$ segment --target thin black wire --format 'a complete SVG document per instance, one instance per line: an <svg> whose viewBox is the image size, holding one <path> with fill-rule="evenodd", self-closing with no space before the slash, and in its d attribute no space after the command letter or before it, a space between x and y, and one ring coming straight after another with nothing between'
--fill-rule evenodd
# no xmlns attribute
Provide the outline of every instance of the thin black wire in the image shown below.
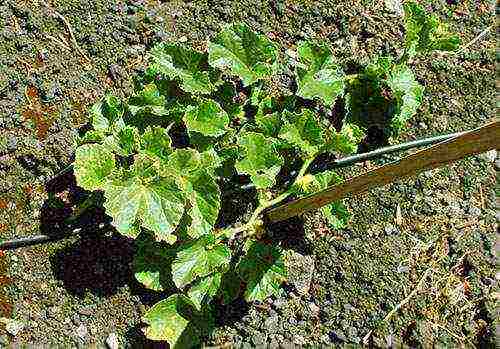
<svg viewBox="0 0 500 349"><path fill-rule="evenodd" d="M451 139L459 136L467 132L458 132L450 134L436 136L385 147L369 152L345 157L334 161L332 167L336 168L349 166L356 163L378 158L385 155L393 153L430 145ZM6 241L0 241L0 250L10 250L59 240L76 234L80 232L80 229L68 231L68 233L55 236L39 235L18 238ZM240 186L239 190L251 190L255 188L253 184L251 183ZM69 165L55 176L55 178L72 170L73 166Z"/></svg>

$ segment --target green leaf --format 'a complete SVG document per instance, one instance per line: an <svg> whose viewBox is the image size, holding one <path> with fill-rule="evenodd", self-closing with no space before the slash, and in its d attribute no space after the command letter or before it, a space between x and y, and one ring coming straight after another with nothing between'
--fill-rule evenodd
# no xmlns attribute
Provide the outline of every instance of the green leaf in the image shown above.
<svg viewBox="0 0 500 349"><path fill-rule="evenodd" d="M143 330L148 339L159 341L167 341L172 349L174 348L187 328L189 321L180 314L180 307L182 307L183 297L177 294L175 294L157 303L150 308L143 317L143 321L149 325L148 327Z"/></svg>
<svg viewBox="0 0 500 349"><path fill-rule="evenodd" d="M186 111L185 115L183 119L187 127L188 131L198 132L205 136L216 137L223 135L225 133L229 123L229 118L226 112L215 102L211 100L204 100L195 107L189 106Z"/></svg>
<svg viewBox="0 0 500 349"><path fill-rule="evenodd" d="M180 176L187 176L191 173L195 171L200 167L201 161L201 157L199 152L194 149L188 148L183 149L176 149L169 157L168 161L168 165Z"/></svg>
<svg viewBox="0 0 500 349"><path fill-rule="evenodd" d="M187 295L193 303L198 311L202 310L202 306L208 304L217 292L221 283L221 273L215 273L197 281L188 291Z"/></svg>
<svg viewBox="0 0 500 349"><path fill-rule="evenodd" d="M187 231L192 238L197 238L203 235L210 233L217 220L221 204L221 195L219 187L214 177L205 168L189 176L188 178L186 194L189 205L189 215L191 219L191 223Z"/></svg>
<svg viewBox="0 0 500 349"><path fill-rule="evenodd" d="M104 133L111 132L124 126L124 123L122 117L124 113L124 107L120 100L116 97L110 94L106 94L102 100L96 103L91 107L90 111L90 115L92 122L93 129Z"/></svg>
<svg viewBox="0 0 500 349"><path fill-rule="evenodd" d="M258 241L252 241L245 256L240 261L237 268L240 276L247 284L244 296L248 302L255 301L262 301L272 295L278 295L280 290L281 283L286 280L287 275L281 252L278 248Z"/></svg>
<svg viewBox="0 0 500 349"><path fill-rule="evenodd" d="M400 65L394 67L387 80L388 85L392 91L396 101L396 108L391 123L391 127L396 133L403 129L408 120L412 118L415 115L423 100L424 87L417 82L411 69L404 65Z"/></svg>
<svg viewBox="0 0 500 349"><path fill-rule="evenodd" d="M175 287L171 280L171 263L175 256L174 250L161 245L149 237L149 234L145 234L145 238L136 240L138 247L134 257L132 266L136 279L146 287L149 289L156 291L163 291Z"/></svg>
<svg viewBox="0 0 500 349"><path fill-rule="evenodd" d="M301 113L291 113L287 111L283 112L284 125L283 125L279 134L279 137L285 140L306 154L306 157L312 157L318 153L321 148L325 143L322 127L312 111L304 108Z"/></svg>
<svg viewBox="0 0 500 349"><path fill-rule="evenodd" d="M243 120L245 113L242 105L244 101L242 96L236 91L236 87L233 83L225 82L220 86L215 95L214 98L219 104L227 113L230 120Z"/></svg>
<svg viewBox="0 0 500 349"><path fill-rule="evenodd" d="M248 132L238 137L238 144L243 150L243 159L237 162L235 166L238 172L250 175L252 182L259 188L268 188L273 186L283 163L283 159L276 150L273 140L265 137L261 134L252 132Z"/></svg>
<svg viewBox="0 0 500 349"><path fill-rule="evenodd" d="M115 167L115 160L114 155L103 146L99 144L86 144L77 148L75 155L74 168L77 184L86 190L94 191L93 190L103 189L107 176L111 174Z"/></svg>
<svg viewBox="0 0 500 349"><path fill-rule="evenodd" d="M460 43L460 39L458 35L450 33L446 25L440 22L439 18L433 15L427 13L423 7L415 2L409 1L404 4L406 37L406 48L409 55L411 57L420 52L429 52L433 50L450 51L458 50Z"/></svg>
<svg viewBox="0 0 500 349"><path fill-rule="evenodd" d="M244 86L248 86L259 80L270 77L277 69L277 59L278 51L276 46L266 36L255 33L245 24L233 24L225 27L214 39L209 42L208 49L209 56L208 60L210 65L216 68L229 71L230 74L235 75L241 78Z"/></svg>
<svg viewBox="0 0 500 349"><path fill-rule="evenodd" d="M344 94L345 86L344 79L345 75L341 67L337 64L329 48L324 44L314 44L310 42L301 42L298 47L298 57L299 63L296 68L297 80L298 88L297 95L307 99L320 98L327 106L331 106L335 103L336 98Z"/></svg>
<svg viewBox="0 0 500 349"><path fill-rule="evenodd" d="M130 98L128 102L128 107L133 116L139 113L149 113L154 115L161 116L168 114L166 107L166 98L160 94L160 92L157 87L155 83L150 83L145 85L142 91L141 91L135 96Z"/></svg>
<svg viewBox="0 0 500 349"><path fill-rule="evenodd" d="M115 153L122 156L128 156L134 154L139 148L140 139L139 132L136 127L126 126L117 130L110 135L106 136L103 141L103 146L104 146Z"/></svg>
<svg viewBox="0 0 500 349"><path fill-rule="evenodd" d="M356 124L345 123L342 127L341 131L339 132L334 131L329 133L329 138L327 148L331 152L336 152L344 154L350 154L358 152L358 145L366 135Z"/></svg>
<svg viewBox="0 0 500 349"><path fill-rule="evenodd" d="M172 153L172 142L167 129L160 127L148 127L143 134L141 138L140 148L142 152L151 155L156 156L163 160L168 160L168 155Z"/></svg>
<svg viewBox="0 0 500 349"><path fill-rule="evenodd" d="M347 227L351 217L351 215L347 208L341 201L337 201L325 206L320 209L323 215L327 220L330 226L335 229L341 229Z"/></svg>
<svg viewBox="0 0 500 349"><path fill-rule="evenodd" d="M269 114L265 114L259 113L255 116L255 121L259 128L262 133L267 137L274 137L278 136L278 134L281 128L282 122L280 114L277 112Z"/></svg>
<svg viewBox="0 0 500 349"><path fill-rule="evenodd" d="M213 175L215 173L215 169L216 169L222 166L222 160L214 149L210 149L205 151L200 154L201 158L200 160L201 162L201 168L207 169L209 173Z"/></svg>
<svg viewBox="0 0 500 349"><path fill-rule="evenodd" d="M157 178L153 176L154 168L146 162L138 161L139 165L134 164L133 172L135 176L130 179L109 181L105 188L105 201L104 205L107 214L114 218L112 223L121 234L135 238L138 233L137 227L141 226L152 231L157 241L165 241L171 244L176 241L176 237L172 234L179 223L184 212L185 200L184 195L172 178Z"/></svg>
<svg viewBox="0 0 500 349"><path fill-rule="evenodd" d="M155 46L151 51L151 55L153 63L152 69L162 73L171 79L174 79L180 82L180 86L185 92L194 93L209 94L215 90L217 85L214 82L210 72L206 70L207 66L207 55L192 49L188 48L181 44L163 43Z"/></svg>
<svg viewBox="0 0 500 349"><path fill-rule="evenodd" d="M238 298L240 292L241 284L241 279L234 270L231 269L222 275L221 285L219 288L219 294L222 298L222 304L228 304Z"/></svg>
<svg viewBox="0 0 500 349"><path fill-rule="evenodd" d="M195 241L181 246L172 265L172 278L177 287L181 289L198 278L204 277L228 267L231 256L231 252L227 246L215 243L215 238L211 235L207 235Z"/></svg>

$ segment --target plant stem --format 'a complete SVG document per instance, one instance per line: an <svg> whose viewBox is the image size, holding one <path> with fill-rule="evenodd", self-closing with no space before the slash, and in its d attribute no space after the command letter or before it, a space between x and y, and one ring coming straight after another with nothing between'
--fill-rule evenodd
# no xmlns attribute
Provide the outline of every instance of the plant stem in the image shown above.
<svg viewBox="0 0 500 349"><path fill-rule="evenodd" d="M256 208L248 222L242 226L228 230L224 230L220 233L231 238L238 234L242 232L246 232L252 229L258 220L262 212L268 208L272 206L276 205L280 203L287 198L293 193L291 189L299 181L303 178L312 163L315 159L315 155L305 160L294 181L289 187L286 191L279 195L275 198L271 200L264 202Z"/></svg>

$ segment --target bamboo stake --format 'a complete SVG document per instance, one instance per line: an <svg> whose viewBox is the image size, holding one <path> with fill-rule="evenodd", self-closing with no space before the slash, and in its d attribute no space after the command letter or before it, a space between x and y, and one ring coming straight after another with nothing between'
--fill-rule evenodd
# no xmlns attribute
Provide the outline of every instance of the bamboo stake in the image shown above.
<svg viewBox="0 0 500 349"><path fill-rule="evenodd" d="M340 199L349 194L356 194L380 186L387 184L395 180L407 177L422 171L429 170L460 159L466 156L482 153L492 149L500 148L500 122L496 120L479 128L468 132L411 155L400 160L375 169L357 177L352 178L339 185L330 187L317 193L268 210L266 216L270 222L278 222L321 207Z"/></svg>

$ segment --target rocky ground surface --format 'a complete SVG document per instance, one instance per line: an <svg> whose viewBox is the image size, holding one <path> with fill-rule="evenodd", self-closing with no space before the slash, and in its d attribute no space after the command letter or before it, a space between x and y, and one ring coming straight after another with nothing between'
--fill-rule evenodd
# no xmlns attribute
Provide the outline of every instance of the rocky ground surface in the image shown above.
<svg viewBox="0 0 500 349"><path fill-rule="evenodd" d="M282 295L262 304L246 304L241 300L227 306L216 306L216 330L204 340L207 345L235 344L244 347L285 344L307 345L314 344L337 345L373 340L380 345L402 342L413 346L440 345L494 345L498 277L495 273L496 205L495 174L499 161L491 151L346 200L354 218L347 230L330 230L319 215L290 221L274 233L285 235L294 254L288 261L291 275ZM378 1L351 1L347 2L284 0L202 1L7 0L0 3L0 237L5 238L36 234L52 225L47 205L52 177L70 163L79 129L87 122L86 108L107 89L126 96L131 90L131 77L144 66L147 49L161 40L183 40L201 44L226 22L243 21L289 48L304 38L321 37L331 42L341 63L352 68L379 53L396 53L402 46L402 19ZM140 347L155 345L144 341L140 331L140 316L159 295L145 292L134 280L129 266L134 247L131 242L110 232L98 237L76 237L59 242L2 254L0 307L1 315L15 320L17 325L2 329L0 347L12 343L60 344L65 347L86 345ZM494 5L489 1L425 1L429 8L443 17L467 44L488 28L479 39L456 54L436 54L413 62L419 80L426 88L424 105L404 133L395 142L475 127L495 116L495 70ZM358 174L378 164L370 161L343 171L346 177Z"/></svg>

